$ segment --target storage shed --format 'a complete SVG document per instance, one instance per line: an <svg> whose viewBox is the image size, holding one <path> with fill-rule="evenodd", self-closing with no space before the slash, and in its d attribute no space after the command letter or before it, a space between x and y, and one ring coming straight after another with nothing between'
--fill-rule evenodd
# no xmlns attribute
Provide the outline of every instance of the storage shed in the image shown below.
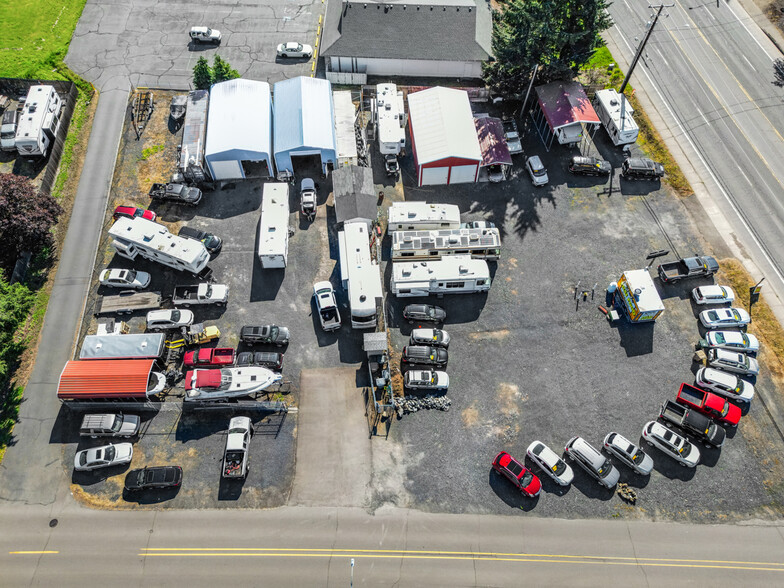
<svg viewBox="0 0 784 588"><path fill-rule="evenodd" d="M409 113L409 125L415 164L419 186L475 182L478 177L482 157L473 116L468 95L465 91L449 88L435 87L408 95Z"/></svg>
<svg viewBox="0 0 784 588"><path fill-rule="evenodd" d="M278 178L282 180L294 175L296 160L309 157L318 162L324 174L337 167L337 150L331 84L327 80L307 77L297 77L275 83L273 88L276 106L274 113L274 155L278 173ZM304 169L308 162L304 161L300 164Z"/></svg>
<svg viewBox="0 0 784 588"><path fill-rule="evenodd" d="M153 376L154 359L132 359L128 360L80 361L68 361L61 374L57 391L58 398L62 400L85 399L146 398L154 381Z"/></svg>
<svg viewBox="0 0 784 588"><path fill-rule="evenodd" d="M558 139L559 144L575 145L584 139L584 128L592 136L600 124L600 120L581 84L571 81L556 81L536 88L539 109L533 111L532 116L540 136L548 151L554 138Z"/></svg>
<svg viewBox="0 0 784 588"><path fill-rule="evenodd" d="M334 171L332 175L336 219L338 223L359 222L365 222L370 230L371 223L377 218L378 211L377 200L373 179L372 170L366 167L348 166Z"/></svg>
<svg viewBox="0 0 784 588"><path fill-rule="evenodd" d="M205 157L210 174L215 181L237 180L251 177L264 178L275 176L272 160L272 106L269 83L260 81L236 79L218 83L212 86L209 103Z"/></svg>

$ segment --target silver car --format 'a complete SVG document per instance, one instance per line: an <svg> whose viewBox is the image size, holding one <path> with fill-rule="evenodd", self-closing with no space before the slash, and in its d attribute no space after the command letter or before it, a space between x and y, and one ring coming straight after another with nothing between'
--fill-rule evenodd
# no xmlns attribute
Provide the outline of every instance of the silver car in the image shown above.
<svg viewBox="0 0 784 588"><path fill-rule="evenodd" d="M309 45L296 42L288 42L277 45L277 56L283 58L290 58L288 57L300 58L305 57L310 58L313 54L313 48Z"/></svg>
<svg viewBox="0 0 784 588"><path fill-rule="evenodd" d="M750 383L745 381L734 375L709 367L704 367L699 369L695 377L695 385L706 390L711 391L724 397L732 400L744 402L751 402L755 393L754 386Z"/></svg>
<svg viewBox="0 0 784 588"><path fill-rule="evenodd" d="M707 363L712 367L721 369L743 375L756 376L759 372L759 365L757 360L743 353L718 348L708 350Z"/></svg>
<svg viewBox="0 0 784 588"><path fill-rule="evenodd" d="M546 185L549 181L547 171L538 155L526 158L525 165L534 185L538 187Z"/></svg>
<svg viewBox="0 0 784 588"><path fill-rule="evenodd" d="M733 308L719 308L702 311L699 315L700 322L708 329L714 329L726 327L739 327L748 325L751 321L750 315L744 309L732 307Z"/></svg>
<svg viewBox="0 0 784 588"><path fill-rule="evenodd" d="M540 441L536 440L529 445L526 452L529 458L558 484L562 486L567 486L572 483L574 475L572 469L550 448Z"/></svg>
<svg viewBox="0 0 784 588"><path fill-rule="evenodd" d="M679 435L657 421L650 421L643 427L642 436L650 446L654 446L677 461L682 467L696 467L700 460L700 453L698 448L692 444L685 438Z"/></svg>
<svg viewBox="0 0 784 588"><path fill-rule="evenodd" d="M633 469L637 473L643 475L649 475L653 468L654 463L651 457L644 453L640 448L618 433L616 432L610 432L604 439L603 445L605 449L619 459L626 465Z"/></svg>
<svg viewBox="0 0 784 588"><path fill-rule="evenodd" d="M161 330L174 329L191 325L194 319L194 315L192 311L188 310L170 309L156 310L147 313L146 320L148 330Z"/></svg>
<svg viewBox="0 0 784 588"><path fill-rule="evenodd" d="M150 284L151 278L149 273L141 271L122 269L107 269L102 271L99 277L99 282L102 286L127 288L136 289L144 289Z"/></svg>
<svg viewBox="0 0 784 588"><path fill-rule="evenodd" d="M447 373L442 371L416 370L411 370L405 373L404 380L405 387L412 389L421 389L444 392L449 388L449 377Z"/></svg>
<svg viewBox="0 0 784 588"><path fill-rule="evenodd" d="M735 331L716 330L707 332L705 338L709 347L714 348L719 348L749 353L757 353L759 350L759 340L752 334Z"/></svg>
<svg viewBox="0 0 784 588"><path fill-rule="evenodd" d="M693 289L692 296L696 304L702 305L709 304L721 304L734 302L735 298L734 292L729 286L713 285L701 286Z"/></svg>
<svg viewBox="0 0 784 588"><path fill-rule="evenodd" d="M449 348L450 336L448 332L440 329L423 328L412 330L409 343L411 345L428 345L445 348Z"/></svg>
<svg viewBox="0 0 784 588"><path fill-rule="evenodd" d="M616 486L620 477L619 471L614 467L608 458L582 438L578 436L574 436L565 446L565 453L574 460L574 462L595 479L603 486L609 489Z"/></svg>
<svg viewBox="0 0 784 588"><path fill-rule="evenodd" d="M77 452L74 459L74 469L77 471L89 471L101 468L130 463L133 455L133 447L131 443L118 443L84 450Z"/></svg>

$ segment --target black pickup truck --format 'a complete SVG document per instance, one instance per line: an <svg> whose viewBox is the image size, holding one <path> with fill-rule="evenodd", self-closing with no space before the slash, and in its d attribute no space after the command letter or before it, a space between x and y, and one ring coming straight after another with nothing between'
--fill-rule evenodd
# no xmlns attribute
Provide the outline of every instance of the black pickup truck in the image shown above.
<svg viewBox="0 0 784 588"><path fill-rule="evenodd" d="M719 448L724 442L726 435L724 428L714 422L708 417L675 402L667 400L662 406L660 412L660 417L693 434L705 443Z"/></svg>
<svg viewBox="0 0 784 588"><path fill-rule="evenodd" d="M154 183L149 192L150 199L164 200L178 202L188 205L198 205L202 198L202 192L199 188L191 187L177 183L168 183L166 184Z"/></svg>
<svg viewBox="0 0 784 588"><path fill-rule="evenodd" d="M677 261L658 265L658 274L662 282L669 283L675 282L685 278L689 278L703 276L711 276L719 269L719 265L715 258L711 256L695 256L693 257L683 258Z"/></svg>

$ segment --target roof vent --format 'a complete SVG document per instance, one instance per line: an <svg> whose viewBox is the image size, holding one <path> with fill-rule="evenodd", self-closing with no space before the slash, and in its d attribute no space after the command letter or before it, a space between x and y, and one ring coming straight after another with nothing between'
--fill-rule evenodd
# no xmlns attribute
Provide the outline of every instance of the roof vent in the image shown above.
<svg viewBox="0 0 784 588"><path fill-rule="evenodd" d="M461 265L460 267L459 265L459 273L461 274L468 273L469 269L465 266Z"/></svg>
<svg viewBox="0 0 784 588"><path fill-rule="evenodd" d="M367 298L365 294L361 294L359 298L360 302L364 302L366 299Z"/></svg>

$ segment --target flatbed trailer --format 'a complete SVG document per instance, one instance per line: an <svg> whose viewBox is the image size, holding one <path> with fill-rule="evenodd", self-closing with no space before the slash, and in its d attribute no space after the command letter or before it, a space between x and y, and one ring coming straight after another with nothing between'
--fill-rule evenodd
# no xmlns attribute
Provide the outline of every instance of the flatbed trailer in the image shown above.
<svg viewBox="0 0 784 588"><path fill-rule="evenodd" d="M109 314L130 314L137 311L158 309L161 305L162 296L160 292L139 292L132 290L122 292L118 295L102 296L97 302L94 315L99 316Z"/></svg>

